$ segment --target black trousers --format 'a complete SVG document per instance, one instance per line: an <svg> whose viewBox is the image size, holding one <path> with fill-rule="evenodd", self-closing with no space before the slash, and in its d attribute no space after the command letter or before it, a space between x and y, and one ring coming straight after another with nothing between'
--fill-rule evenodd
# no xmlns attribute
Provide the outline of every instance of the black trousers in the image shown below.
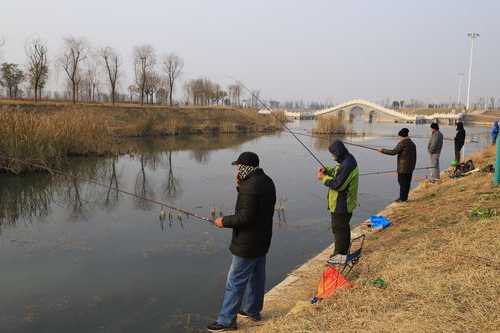
<svg viewBox="0 0 500 333"><path fill-rule="evenodd" d="M335 242L335 246L334 255L338 254L347 255L349 251L350 243L351 239L350 222L353 213L331 213L331 219L332 231L334 236Z"/></svg>
<svg viewBox="0 0 500 333"><path fill-rule="evenodd" d="M398 182L400 186L400 195L399 199L402 201L407 201L408 199L408 195L410 190L412 177L412 173L398 173Z"/></svg>
<svg viewBox="0 0 500 333"><path fill-rule="evenodd" d="M459 164L461 160L461 151L464 145L465 144L459 144L455 143L455 159Z"/></svg>

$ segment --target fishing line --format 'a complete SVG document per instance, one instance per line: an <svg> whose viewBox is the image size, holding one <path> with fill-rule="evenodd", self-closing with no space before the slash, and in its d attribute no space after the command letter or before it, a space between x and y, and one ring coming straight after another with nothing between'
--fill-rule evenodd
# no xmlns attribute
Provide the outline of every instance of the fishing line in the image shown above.
<svg viewBox="0 0 500 333"><path fill-rule="evenodd" d="M358 144L351 142L342 140L343 143L347 145L358 147L370 150L377 151L381 147L374 145L366 145ZM321 140L330 140L330 138L325 137L316 135L303 133L293 132L294 134L298 135L303 136L320 139Z"/></svg>
<svg viewBox="0 0 500 333"><path fill-rule="evenodd" d="M359 174L359 176L379 175L384 174L395 173L398 171L396 170L388 170L384 171L378 171L370 172ZM435 167L420 167L418 168L413 169L415 170L425 170L432 169Z"/></svg>
<svg viewBox="0 0 500 333"><path fill-rule="evenodd" d="M21 160L11 157L7 157L0 155L0 159L9 160L28 165L38 168L43 169L53 174L57 174L61 176L70 178L75 179L96 185L104 188L113 190L129 196L131 196L161 206L162 208L166 208L187 215L185 216L196 218L196 219L208 222L212 224L215 222L210 219L191 212L168 204L151 198L143 197L131 192L117 188L101 183L94 179L77 176L68 174L59 170L35 163Z"/></svg>
<svg viewBox="0 0 500 333"><path fill-rule="evenodd" d="M311 156L320 164L322 168L326 168L325 164L304 144L286 124L282 119L280 119L273 114L272 109L250 90L245 84L231 76L227 76L230 78L240 85L259 103L267 110L268 110L275 120L277 120L281 125L284 128L294 137Z"/></svg>

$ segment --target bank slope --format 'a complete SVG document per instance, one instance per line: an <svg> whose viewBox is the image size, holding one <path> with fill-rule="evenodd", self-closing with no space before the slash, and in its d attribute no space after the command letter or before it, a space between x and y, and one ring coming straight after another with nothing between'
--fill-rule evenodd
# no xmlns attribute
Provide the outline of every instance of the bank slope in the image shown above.
<svg viewBox="0 0 500 333"><path fill-rule="evenodd" d="M342 291L316 306L309 305L308 301L316 288L327 256L332 250L328 249L294 272L286 284L270 292L264 311L267 319L261 326L254 327L251 331L262 332L477 332L500 332L500 278L500 217L493 214L495 210L500 213L500 188L493 186L491 173L478 173L456 180L446 178L438 185L423 183L411 193L411 202L403 205L392 205L382 212L394 223L389 229L368 235L363 258L351 277L357 288ZM493 162L494 152L491 148L472 156L477 166ZM384 290L374 286L373 281L379 278L384 279L388 285ZM249 324L242 322L243 330Z"/></svg>

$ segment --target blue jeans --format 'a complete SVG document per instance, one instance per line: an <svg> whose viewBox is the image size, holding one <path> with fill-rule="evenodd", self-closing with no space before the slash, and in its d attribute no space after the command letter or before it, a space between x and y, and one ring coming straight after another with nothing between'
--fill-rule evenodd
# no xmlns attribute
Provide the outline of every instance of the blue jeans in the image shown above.
<svg viewBox="0 0 500 333"><path fill-rule="evenodd" d="M260 315L263 305L265 286L265 272L266 256L254 258L244 258L233 255L232 262L228 275L225 290L223 304L217 320L218 323L225 326L230 326L236 318L238 311L241 310L253 316Z"/></svg>

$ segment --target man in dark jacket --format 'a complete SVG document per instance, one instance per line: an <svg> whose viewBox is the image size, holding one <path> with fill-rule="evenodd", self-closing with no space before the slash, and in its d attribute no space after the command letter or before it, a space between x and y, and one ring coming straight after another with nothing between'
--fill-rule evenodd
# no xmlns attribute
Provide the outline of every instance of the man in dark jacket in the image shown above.
<svg viewBox="0 0 500 333"><path fill-rule="evenodd" d="M243 152L233 164L237 166L237 174L236 179L238 194L234 215L219 218L213 223L220 228L232 228L232 238L230 249L233 256L227 279L222 308L216 322L208 326L209 332L217 332L237 330L236 320L237 314L255 321L260 320L260 315L263 305L265 285L265 271L266 255L269 249L272 236L273 218L276 200L276 193L275 186L271 178L267 176L259 166L259 157L253 152Z"/></svg>
<svg viewBox="0 0 500 333"><path fill-rule="evenodd" d="M430 125L432 132L432 134L428 144L428 151L430 155L430 166L432 167L430 181L433 182L437 181L440 177L440 168L439 164L440 156L443 144L443 136L439 129L438 123L433 123Z"/></svg>
<svg viewBox="0 0 500 333"><path fill-rule="evenodd" d="M454 139L455 149L455 161L458 163L462 162L461 161L461 151L465 143L466 133L463 122L457 122L456 131L457 131L456 135Z"/></svg>
<svg viewBox="0 0 500 333"><path fill-rule="evenodd" d="M415 168L417 156L416 146L412 140L408 137L409 129L404 128L399 131L398 135L401 139L394 149L379 149L380 152L387 155L397 155L397 164L398 182L400 186L400 195L396 202L406 202L408 199L408 195L411 185L412 175Z"/></svg>
<svg viewBox="0 0 500 333"><path fill-rule="evenodd" d="M356 160L349 152L341 140L336 140L330 145L329 150L337 164L335 168L328 167L319 169L317 174L318 178L325 186L329 188L328 195L328 208L331 214L332 231L335 239L335 250L328 262L332 264L340 264L344 263L349 250L351 236L350 227L350 221L352 217L353 210L357 207L357 202L359 175L359 171Z"/></svg>

